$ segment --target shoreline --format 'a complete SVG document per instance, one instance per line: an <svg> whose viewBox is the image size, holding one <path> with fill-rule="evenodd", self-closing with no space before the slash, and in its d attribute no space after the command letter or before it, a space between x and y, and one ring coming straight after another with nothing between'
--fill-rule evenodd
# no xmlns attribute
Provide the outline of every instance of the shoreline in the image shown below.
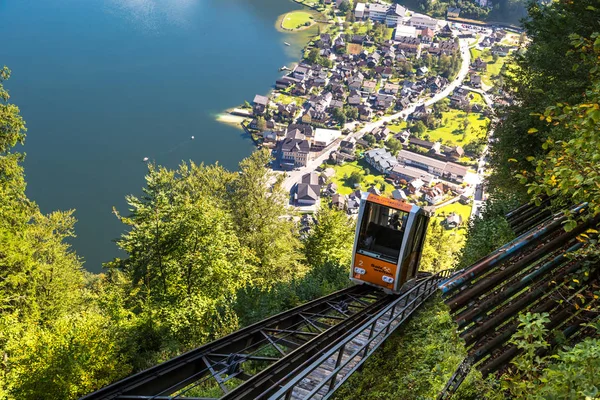
<svg viewBox="0 0 600 400"><path fill-rule="evenodd" d="M275 27L279 32L286 33L296 33L304 31L312 28L316 25L320 24L319 20L321 19L325 20L327 18L319 12L312 9L306 10L294 10L278 16L275 22ZM303 12L308 14L312 17L310 25L306 26L302 26L298 28L289 29L284 27L283 24L284 21L287 16L295 12Z"/></svg>
<svg viewBox="0 0 600 400"><path fill-rule="evenodd" d="M243 131L243 129L241 125L243 121L248 119L252 117L244 117L231 114L236 108L232 108L224 111L224 112L217 114L215 119L219 122L236 128Z"/></svg>

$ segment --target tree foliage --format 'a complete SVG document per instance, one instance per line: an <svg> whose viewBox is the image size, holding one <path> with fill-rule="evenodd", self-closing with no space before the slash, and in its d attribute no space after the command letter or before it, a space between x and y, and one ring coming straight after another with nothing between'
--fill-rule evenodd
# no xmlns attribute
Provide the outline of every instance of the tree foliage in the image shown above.
<svg viewBox="0 0 600 400"><path fill-rule="evenodd" d="M305 253L308 264L314 267L327 264L342 265L350 265L354 234L354 223L344 212L327 207L322 207L316 215L316 222L313 226L305 242Z"/></svg>
<svg viewBox="0 0 600 400"><path fill-rule="evenodd" d="M432 218L427 230L427 234L423 248L423 252L420 264L420 269L424 271L433 272L438 272L446 269L450 269L455 266L457 257L463 243L454 230L446 230L436 218Z"/></svg>
<svg viewBox="0 0 600 400"><path fill-rule="evenodd" d="M0 398L76 398L118 378L131 370L125 359L120 362L121 343L117 334L119 327L111 324L106 314L91 302L86 287L87 278L82 269L81 261L71 250L66 240L73 236L74 219L71 211L42 214L36 204L29 200L25 193L25 182L21 162L24 157L12 148L17 144L23 144L25 136L25 124L16 105L9 103L10 97L3 84L11 73L6 67L0 71L0 351L3 360L0 366Z"/></svg>
<svg viewBox="0 0 600 400"><path fill-rule="evenodd" d="M600 129L600 72L597 61L600 56L600 34L594 33L589 39L573 35L574 45L581 58L581 65L592 65L596 59L596 64L588 71L591 77L592 85L586 92L581 102L576 104L560 103L549 107L538 117L546 123L549 134L542 146L545 153L536 158L532 156L527 158L534 166L532 171L523 170L519 175L521 182L528 184L529 192L539 198L546 195L559 195L563 198L575 203L587 202L589 206L584 216L589 217L600 214L600 139L598 133ZM567 230L571 229L577 224L573 216L565 225ZM537 128L531 128L529 134L535 136L539 134Z"/></svg>
<svg viewBox="0 0 600 400"><path fill-rule="evenodd" d="M574 105L582 102L585 92L591 87L590 70L596 63L590 59L582 59L578 53L572 51L570 34L576 34L584 38L591 38L592 33L597 29L597 22L600 11L595 0L553 2L550 6L532 2L529 6L529 18L524 24L528 36L531 40L526 52L512 54L512 65L503 77L505 89L514 98L514 104L498 114L500 118L494 134L497 139L491 146L490 163L493 168L493 172L490 178L491 191L498 190L524 195L526 190L515 176L531 167L527 157L538 157L545 152L542 146L547 139L558 140L565 132L554 130L543 120L534 115L542 112L548 107L560 103ZM537 129L536 135L527 134L531 128Z"/></svg>
<svg viewBox="0 0 600 400"><path fill-rule="evenodd" d="M387 140L386 139L385 144L386 146L395 157L401 149L402 150L403 147L401 142L400 141L400 140L393 138L391 138Z"/></svg>

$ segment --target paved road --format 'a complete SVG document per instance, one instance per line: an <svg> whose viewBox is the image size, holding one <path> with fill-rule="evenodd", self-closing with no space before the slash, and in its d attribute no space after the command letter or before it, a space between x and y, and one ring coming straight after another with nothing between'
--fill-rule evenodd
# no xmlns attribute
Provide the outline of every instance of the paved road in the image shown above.
<svg viewBox="0 0 600 400"><path fill-rule="evenodd" d="M424 104L429 106L445 98L453 92L463 81L468 73L470 62L469 40L463 39L459 41L462 60L462 64L457 76L449 85L430 99L424 102L421 100L412 104L403 110L395 114L383 117L377 121L368 123L359 131L350 133L347 138L353 137L357 140L367 133L387 122L400 118L405 119L413 112L417 106ZM307 166L289 172L285 180L283 185L286 190L291 190L294 185L299 182L302 176L313 171L320 165L329 158L331 152L337 149L337 147L333 147L314 160L308 162ZM347 128L354 125L346 125Z"/></svg>

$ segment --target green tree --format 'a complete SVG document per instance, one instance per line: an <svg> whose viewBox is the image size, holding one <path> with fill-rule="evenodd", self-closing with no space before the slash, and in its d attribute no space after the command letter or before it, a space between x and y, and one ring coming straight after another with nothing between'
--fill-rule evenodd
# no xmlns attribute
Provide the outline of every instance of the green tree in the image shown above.
<svg viewBox="0 0 600 400"><path fill-rule="evenodd" d="M266 130L266 122L265 117L261 116L257 116L256 118L257 122L256 124L258 130L262 131Z"/></svg>
<svg viewBox="0 0 600 400"><path fill-rule="evenodd" d="M586 202L590 205L583 216L587 218L600 214L600 171L598 167L600 159L600 139L598 135L600 128L600 74L597 61L600 54L600 34L594 33L590 38L574 37L574 44L582 58L584 65L596 61L596 65L589 71L592 82L591 88L586 92L586 97L581 103L573 104L560 103L547 107L544 113L538 115L548 125L543 128L549 132L549 138L541 145L545 153L537 158L531 156L526 158L535 165L530 172L526 170L519 174L522 183L528 183L528 190L538 198L548 195L557 195L576 203ZM582 216L571 216L565 227L568 231L577 225L576 218ZM539 135L537 128L530 128L529 136Z"/></svg>
<svg viewBox="0 0 600 400"><path fill-rule="evenodd" d="M424 134L427 130L427 128L423 121L419 120L411 127L411 132L415 133L419 136Z"/></svg>
<svg viewBox="0 0 600 400"><path fill-rule="evenodd" d="M12 148L17 144L24 144L25 124L16 105L12 104L3 84L11 72L5 67L0 72L0 295L0 351L2 358L0 369L0 398L77 398L128 373L131 366L119 356L125 353L118 338L119 325L113 324L94 303L86 287L87 280L82 270L81 260L73 253L66 241L73 236L73 211L42 214L36 204L30 201L25 194L25 181L21 162L25 157Z"/></svg>
<svg viewBox="0 0 600 400"><path fill-rule="evenodd" d="M524 23L527 35L531 40L526 52L513 54L512 59L514 64L503 77L505 84L504 90L509 91L514 100L514 104L499 113L499 122L493 135L498 139L491 146L490 159L492 174L489 179L490 189L516 193L526 197L524 184L520 184L515 176L523 171L531 170L531 164L526 158L530 156L537 157L544 153L543 144L548 139L560 140L565 139L558 130L551 131L553 127L533 114L542 112L547 107L559 103L571 105L581 103L586 92L591 86L591 77L589 73L597 61L587 58L582 59L580 53L573 51L570 35L576 34L584 38L591 38L592 33L597 29L595 22L599 19L600 9L595 0L583 0L571 2L553 2L547 5L532 2L529 6L529 17ZM527 134L531 127L539 131L534 135Z"/></svg>
<svg viewBox="0 0 600 400"><path fill-rule="evenodd" d="M353 171L350 175L346 177L346 182L348 186L354 187L359 184L363 182L362 181L364 178L364 174L359 171Z"/></svg>
<svg viewBox="0 0 600 400"><path fill-rule="evenodd" d="M257 283L270 284L279 280L289 280L292 276L306 272L300 263L300 244L296 234L296 228L290 217L290 212L285 205L289 196L282 186L284 177L271 171L267 166L272 159L267 148L256 152L240 163L240 172L231 183L229 192L230 200L230 211L233 215L234 225L241 242L250 248L258 258L257 267Z"/></svg>
<svg viewBox="0 0 600 400"><path fill-rule="evenodd" d="M424 271L434 272L438 272L442 270L453 268L456 262L458 254L462 245L460 238L456 236L456 232L452 231L446 231L437 219L433 218L428 227L420 265L420 269Z"/></svg>
<svg viewBox="0 0 600 400"><path fill-rule="evenodd" d="M376 141L375 136L369 133L363 136L363 140L364 140L370 145L368 146L373 146L375 143Z"/></svg>
<svg viewBox="0 0 600 400"><path fill-rule="evenodd" d="M340 3L339 8L339 10L343 13L345 13L352 9L352 5L349 0L344 0Z"/></svg>
<svg viewBox="0 0 600 400"><path fill-rule="evenodd" d="M315 47L316 48L311 49L308 54L307 59L311 64L313 64L317 63L320 57L319 50L319 49Z"/></svg>
<svg viewBox="0 0 600 400"><path fill-rule="evenodd" d="M347 117L342 108L335 108L332 112L332 117L342 126L346 123L347 119Z"/></svg>
<svg viewBox="0 0 600 400"><path fill-rule="evenodd" d="M308 264L313 267L324 265L328 263L339 265L350 265L354 234L354 222L343 212L327 207L321 207L316 216L316 222L312 227L310 232L305 242L305 254Z"/></svg>
<svg viewBox="0 0 600 400"><path fill-rule="evenodd" d="M385 144L386 146L395 157L401 149L402 151L402 144L399 139L391 138L387 140L386 140Z"/></svg>
<svg viewBox="0 0 600 400"><path fill-rule="evenodd" d="M357 120L359 116L358 109L355 107L349 106L345 106L344 108L344 112L347 118L348 119L352 121Z"/></svg>

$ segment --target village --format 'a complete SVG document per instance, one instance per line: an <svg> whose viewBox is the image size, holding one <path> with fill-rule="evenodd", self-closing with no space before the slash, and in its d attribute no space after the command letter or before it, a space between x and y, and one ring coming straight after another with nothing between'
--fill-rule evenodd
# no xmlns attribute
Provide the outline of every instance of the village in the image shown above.
<svg viewBox="0 0 600 400"><path fill-rule="evenodd" d="M347 1L324 1L335 20L308 44L301 62L275 82L275 89L267 96L257 94L252 101L234 112L250 118L242 124L259 146L271 149L274 159L272 169L286 174L286 189L290 190L290 204L305 214L304 222L323 202L355 216L358 211L361 190L433 207L448 230L464 226L469 218L477 214L477 207L484 198L482 182L488 141L493 140L490 124L494 117L494 108L509 105L511 100L502 93L502 70L506 56L518 48L524 38L517 33L498 28L473 26L449 22L413 12L397 4L357 2L353 8L346 11ZM448 16L459 16L460 10L450 8Z"/></svg>

